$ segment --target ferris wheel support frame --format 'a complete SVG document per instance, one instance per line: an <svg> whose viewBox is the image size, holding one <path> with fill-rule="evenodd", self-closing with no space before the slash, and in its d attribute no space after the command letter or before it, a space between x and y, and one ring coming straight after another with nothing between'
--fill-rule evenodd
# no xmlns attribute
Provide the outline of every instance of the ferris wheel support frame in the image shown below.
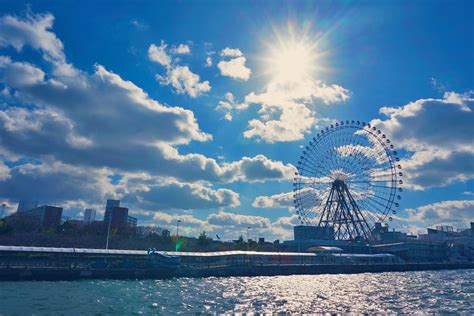
<svg viewBox="0 0 474 316"><path fill-rule="evenodd" d="M352 240L362 237L367 240L373 239L373 235L370 227L344 181L340 180L335 180L332 185L328 198L321 214L318 226L326 231L328 227L334 227L334 237L337 239L343 239L345 236ZM335 203L336 208L331 210L331 209ZM331 214L332 218L329 218Z"/></svg>

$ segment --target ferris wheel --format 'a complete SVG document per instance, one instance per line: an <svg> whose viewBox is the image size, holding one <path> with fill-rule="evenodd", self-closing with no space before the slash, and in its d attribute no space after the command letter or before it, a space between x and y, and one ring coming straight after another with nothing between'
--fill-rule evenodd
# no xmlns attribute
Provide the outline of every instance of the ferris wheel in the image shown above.
<svg viewBox="0 0 474 316"><path fill-rule="evenodd" d="M296 212L302 225L308 225L320 227L318 231L328 233L336 240L364 240L368 241L374 238L373 233L376 223L383 223L393 220L392 215L396 214L401 196L403 180L403 175L397 154L392 143L380 129L360 121L340 121L320 131L309 143L304 149L298 163L293 185L294 201Z"/></svg>

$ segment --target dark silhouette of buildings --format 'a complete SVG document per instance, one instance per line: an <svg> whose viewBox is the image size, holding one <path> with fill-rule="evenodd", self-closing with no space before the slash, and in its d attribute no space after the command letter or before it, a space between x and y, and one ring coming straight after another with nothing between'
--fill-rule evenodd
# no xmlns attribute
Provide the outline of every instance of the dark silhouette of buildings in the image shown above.
<svg viewBox="0 0 474 316"><path fill-rule="evenodd" d="M298 241L319 240L334 240L334 228L331 226L324 227L310 226L302 225L294 226L294 240Z"/></svg>
<svg viewBox="0 0 474 316"><path fill-rule="evenodd" d="M84 212L84 220L83 218L84 223L90 223L95 221L96 217L96 210L87 208Z"/></svg>
<svg viewBox="0 0 474 316"><path fill-rule="evenodd" d="M108 199L107 199L104 216L104 222L108 222L110 214L111 214L114 207L120 207L120 200Z"/></svg>
<svg viewBox="0 0 474 316"><path fill-rule="evenodd" d="M120 200L116 200L108 199L106 205L104 216L104 223L110 223L110 227L116 229L125 227L129 227L136 228L137 226L137 219L134 217L128 215L129 208L123 207L120 206Z"/></svg>
<svg viewBox="0 0 474 316"><path fill-rule="evenodd" d="M61 224L61 220L62 216L63 208L54 206L45 205L27 210L23 209L20 211L18 211L7 218L14 220L17 219L24 219L41 228L48 228L57 226Z"/></svg>
<svg viewBox="0 0 474 316"><path fill-rule="evenodd" d="M28 211L34 209L38 207L38 201L28 200L21 200L18 205L17 212L23 212Z"/></svg>

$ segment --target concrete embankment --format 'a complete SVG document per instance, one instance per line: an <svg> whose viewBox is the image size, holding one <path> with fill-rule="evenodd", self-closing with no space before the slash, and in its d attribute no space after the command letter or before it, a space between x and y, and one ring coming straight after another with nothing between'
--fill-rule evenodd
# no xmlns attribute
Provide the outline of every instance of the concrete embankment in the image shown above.
<svg viewBox="0 0 474 316"><path fill-rule="evenodd" d="M180 268L173 271L168 271L152 269L63 269L48 268L46 269L0 269L0 280L65 280L88 279L160 279L178 277L220 277L243 276L265 276L288 275L344 274L365 273L396 272L453 269L474 269L474 262L468 263L417 263L361 265L363 264L351 265L286 265L264 266L229 266L192 269L184 269Z"/></svg>
<svg viewBox="0 0 474 316"><path fill-rule="evenodd" d="M178 272L180 277L208 277L215 276L220 277L229 276L265 276L288 275L306 275L329 274L343 274L366 273L396 272L432 270L455 269L474 269L474 262L471 263L415 263L393 264L378 264L364 265L360 264L354 265L337 265L333 264L327 265L287 265L265 266L246 266L224 267L209 269L203 269L183 270Z"/></svg>

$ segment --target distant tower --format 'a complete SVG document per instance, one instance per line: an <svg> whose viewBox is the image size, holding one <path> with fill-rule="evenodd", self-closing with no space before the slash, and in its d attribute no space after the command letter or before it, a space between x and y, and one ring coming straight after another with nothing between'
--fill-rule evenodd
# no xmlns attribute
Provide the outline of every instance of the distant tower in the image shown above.
<svg viewBox="0 0 474 316"><path fill-rule="evenodd" d="M96 217L96 210L94 209L85 209L84 214L84 223L90 223L94 221L95 221Z"/></svg>
<svg viewBox="0 0 474 316"><path fill-rule="evenodd" d="M120 200L107 199L104 217L104 222L108 222L109 220L109 216L111 215L113 207L120 207Z"/></svg>

